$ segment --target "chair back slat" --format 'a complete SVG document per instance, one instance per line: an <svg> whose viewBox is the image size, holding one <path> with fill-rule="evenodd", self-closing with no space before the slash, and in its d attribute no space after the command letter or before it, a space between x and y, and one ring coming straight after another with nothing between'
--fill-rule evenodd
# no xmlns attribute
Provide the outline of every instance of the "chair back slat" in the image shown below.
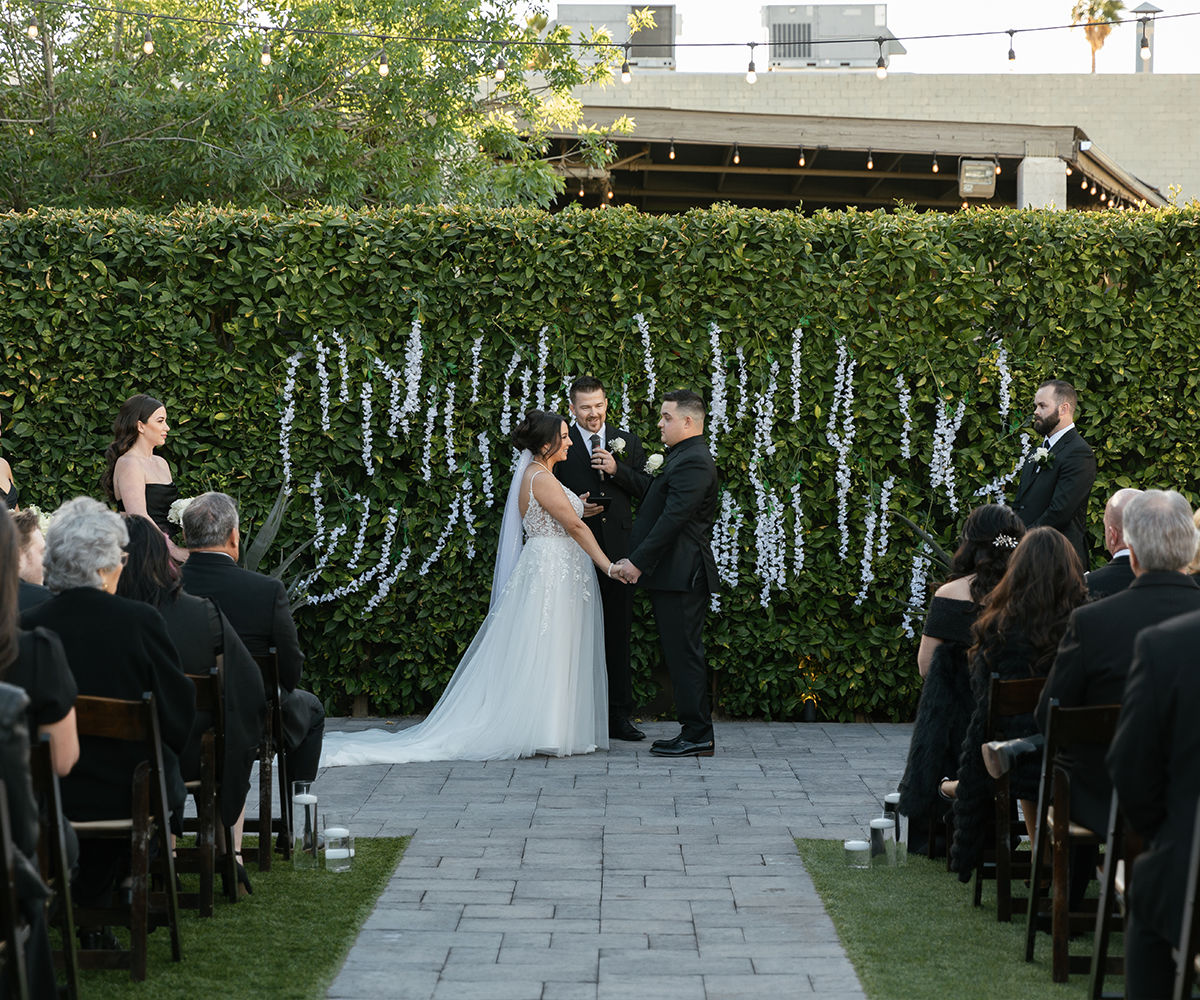
<svg viewBox="0 0 1200 1000"><path fill-rule="evenodd" d="M994 737L999 718L1031 713L1035 710L1046 681L1046 677L1039 677L1004 680L1000 679L999 674L992 672L990 682L986 732L989 740Z"/></svg>
<svg viewBox="0 0 1200 1000"><path fill-rule="evenodd" d="M81 695L76 700L76 723L79 736L104 737L128 741L144 742L152 738L145 702Z"/></svg>
<svg viewBox="0 0 1200 1000"><path fill-rule="evenodd" d="M1051 714L1052 724L1047 727L1053 734L1056 749L1083 744L1110 744L1114 736L1121 708L1119 704L1065 708L1052 702Z"/></svg>
<svg viewBox="0 0 1200 1000"><path fill-rule="evenodd" d="M197 711L206 711L215 713L218 711L219 695L217 684L217 668L213 667L208 674L198 675L191 674L187 675L193 683L196 693L195 707Z"/></svg>

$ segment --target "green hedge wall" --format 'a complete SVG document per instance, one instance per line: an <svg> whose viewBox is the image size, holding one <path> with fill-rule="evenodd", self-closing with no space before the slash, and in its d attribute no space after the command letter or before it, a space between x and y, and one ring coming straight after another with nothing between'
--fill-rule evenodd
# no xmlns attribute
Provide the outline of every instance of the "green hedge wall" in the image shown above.
<svg viewBox="0 0 1200 1000"><path fill-rule="evenodd" d="M500 436L503 384L515 350L523 356L509 388L515 406L525 365L536 396L539 332L545 326L547 394L561 404L563 380L588 371L608 382L616 422L628 422L658 447L637 313L646 318L658 390L686 385L712 395L711 323L718 324L731 429L718 435L718 464L724 485L746 514L738 545L739 586L727 590L705 633L724 712L789 718L812 696L824 718L909 718L919 689L914 643L900 629L915 547L910 532L891 518L886 553L873 541L873 583L857 605L868 520L891 478L890 506L951 541L977 490L1013 469L1035 385L1046 375L1067 378L1081 390L1080 430L1097 451L1099 471L1090 510L1097 561L1103 499L1119 485L1171 486L1195 500L1198 431L1196 341L1200 299L1200 217L1194 209L1133 213L974 212L951 215L762 212L718 208L658 219L628 210L541 212L438 208L363 213L326 209L285 216L204 208L152 217L122 212L38 212L0 217L0 335L4 338L0 425L24 500L49 508L77 493L96 494L112 418L127 395L145 390L165 399L173 431L164 451L184 495L219 488L239 497L252 533L279 491L284 469L279 446L289 359L296 354L290 445L294 494L275 554L287 552L314 534L313 480L319 472L326 530L348 526L310 590L325 595L374 567L376 577L349 595L298 610L311 686L336 710L361 693L384 712L424 710L433 703L484 615L511 450ZM772 363L779 365L768 451L760 454L757 475L785 509L781 531L761 545L785 556L785 582L760 603L752 465L755 395L767 391ZM853 363L854 437L848 453L848 556L839 559L837 452L827 437L841 343ZM408 433L388 434L391 388L377 361L402 372L413 319L419 320L424 353L419 403ZM950 450L954 489L930 485L936 425L962 404L963 418ZM640 691L648 697L657 642L645 600L633 639ZM460 519L428 573L420 574L464 489L472 495L472 538ZM903 458L897 373L911 388L912 458ZM364 469L361 385L372 382L372 476ZM483 500L479 432L490 434L495 504ZM329 351L329 431L323 430L317 344ZM406 544L411 557L387 596L364 611ZM429 482L422 474L429 389L437 387ZM803 511L804 569L795 573L793 486ZM455 473L448 470L444 406L449 383L456 388L451 425ZM350 400L343 402L335 330L346 343ZM365 498L372 502L357 568L350 568ZM479 401L471 403L472 348L479 337ZM1011 373L1011 410L1000 415L1004 362ZM311 574L323 548L307 549L294 566ZM388 523L396 534L385 569L378 568ZM747 414L737 420L743 378L736 349L743 348ZM795 329L803 330L797 369L792 362Z"/></svg>

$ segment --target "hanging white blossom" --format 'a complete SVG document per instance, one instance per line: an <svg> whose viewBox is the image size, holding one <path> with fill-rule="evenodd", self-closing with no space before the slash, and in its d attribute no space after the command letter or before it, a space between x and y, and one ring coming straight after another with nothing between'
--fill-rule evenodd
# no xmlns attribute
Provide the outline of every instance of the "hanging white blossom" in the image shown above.
<svg viewBox="0 0 1200 1000"><path fill-rule="evenodd" d="M372 581L387 564L396 527L396 511L390 508L385 515L385 527L380 560L369 570L354 577L346 583L322 595L309 595L306 603L313 604L329 603L357 592L366 584Z"/></svg>
<svg viewBox="0 0 1200 1000"><path fill-rule="evenodd" d="M1010 389L1012 377L1007 364L1007 351L1005 345L1001 342L998 349L997 366L1000 379L999 388L999 412L1002 417L1007 417L1010 407Z"/></svg>
<svg viewBox="0 0 1200 1000"><path fill-rule="evenodd" d="M1021 455L1010 472L999 476L990 483L975 491L973 497L985 497L985 502L993 502L1005 507L1005 487L1015 479L1033 451L1033 443L1028 433L1021 432Z"/></svg>
<svg viewBox="0 0 1200 1000"><path fill-rule="evenodd" d="M295 404L294 397L296 373L302 357L302 352L297 352L288 359L285 381L283 390L284 408L281 418L279 436L281 457L283 468L283 491L286 496L292 493L291 476L290 430L295 417Z"/></svg>
<svg viewBox="0 0 1200 1000"><path fill-rule="evenodd" d="M644 354L645 364L648 382L648 399L652 405L657 402L656 388L657 384L656 375L651 347L650 329L643 313L637 313L634 317L640 331Z"/></svg>
<svg viewBox="0 0 1200 1000"><path fill-rule="evenodd" d="M493 486L493 475L490 452L490 441L486 431L482 431L477 436L477 441L481 457L482 489L489 506L494 503Z"/></svg>
<svg viewBox="0 0 1200 1000"><path fill-rule="evenodd" d="M631 401L629 389L629 377L624 375L622 383L621 412L621 419L627 427L632 423Z"/></svg>
<svg viewBox="0 0 1200 1000"><path fill-rule="evenodd" d="M483 340L483 336L479 336L473 341L472 352L472 363L471 386L472 392L470 402L475 405L478 401L478 391L482 373L481 352Z"/></svg>
<svg viewBox="0 0 1200 1000"><path fill-rule="evenodd" d="M503 390L501 398L500 433L501 437L506 439L510 437L512 429L512 421L510 386L514 375L521 358L520 351L515 351L505 374L503 384Z"/></svg>
<svg viewBox="0 0 1200 1000"><path fill-rule="evenodd" d="M751 465L755 465L763 454L770 456L775 454L776 447L772 439L774 426L775 408L774 403L780 366L778 361L773 361L770 367L767 387L764 393L756 393L754 397L754 411L755 421Z"/></svg>
<svg viewBox="0 0 1200 1000"><path fill-rule="evenodd" d="M461 496L456 496L452 502L447 520L433 550L419 569L419 575L425 576L434 563L438 560L452 531L458 520L461 507Z"/></svg>
<svg viewBox="0 0 1200 1000"><path fill-rule="evenodd" d="M930 464L930 482L931 490L943 485L952 512L958 513L958 502L955 492L955 481L952 457L954 440L964 418L966 406L965 400L960 400L952 418L947 405L939 401Z"/></svg>
<svg viewBox="0 0 1200 1000"><path fill-rule="evenodd" d="M372 430L371 426L372 414L372 383L368 380L363 382L361 391L362 413L362 455L365 470L368 476L374 475L375 469L372 454Z"/></svg>
<svg viewBox="0 0 1200 1000"><path fill-rule="evenodd" d="M340 381L339 394L339 401L343 404L349 403L351 395L348 368L348 352L346 343L338 330L333 330L332 336L338 346L339 352Z"/></svg>
<svg viewBox="0 0 1200 1000"><path fill-rule="evenodd" d="M390 386L390 391L388 411L389 419L387 433L390 438L395 438L398 426L402 424L407 434L408 426L401 397L404 390L402 386L402 373L390 367L375 355L372 359L374 367L379 371Z"/></svg>
<svg viewBox="0 0 1200 1000"><path fill-rule="evenodd" d="M911 394L902 373L898 371L896 375L896 385L899 391L899 397L898 402L903 422L900 447L901 456L909 460L912 456L911 441L910 436L912 428L911 401Z"/></svg>
<svg viewBox="0 0 1200 1000"><path fill-rule="evenodd" d="M790 375L793 405L792 422L798 422L801 418L800 408L801 404L801 386L802 362L801 347L803 336L803 326L798 326L793 330L792 350L791 354L792 360Z"/></svg>
<svg viewBox="0 0 1200 1000"><path fill-rule="evenodd" d="M895 485L896 477L891 475L884 481L881 491L879 515L879 538L877 552L879 558L886 556L888 544L888 534L889 522L887 517L891 495Z"/></svg>
<svg viewBox="0 0 1200 1000"><path fill-rule="evenodd" d="M314 545L319 549L325 537L324 510L320 492L323 485L319 471L315 476L311 488L311 494L313 499L315 528L314 535Z"/></svg>
<svg viewBox="0 0 1200 1000"><path fill-rule="evenodd" d="M351 504L361 502L364 506L359 529L350 560L346 568L353 569L357 567L365 542L366 532L368 525L371 507L370 498L364 498L357 494L351 500Z"/></svg>
<svg viewBox="0 0 1200 1000"><path fill-rule="evenodd" d="M432 464L433 434L438 411L438 388L436 384L431 385L428 394L428 406L426 412L424 443L422 458L422 477L425 482L430 482L432 475Z"/></svg>
<svg viewBox="0 0 1200 1000"><path fill-rule="evenodd" d="M348 532L348 525L344 523L337 526L329 533L327 545L317 562L312 572L307 576L301 579L296 585L296 593L304 594L325 568L339 541ZM308 603L316 603L310 598Z"/></svg>
<svg viewBox="0 0 1200 1000"><path fill-rule="evenodd" d="M518 413L523 416L530 411L532 402L532 386L533 372L531 368L527 366L521 370L521 396L518 408Z"/></svg>
<svg viewBox="0 0 1200 1000"><path fill-rule="evenodd" d="M469 560L473 560L475 556L475 541L476 531L471 503L473 488L470 476L466 475L463 480L461 489L462 505L462 514L468 534L466 553Z"/></svg>
<svg viewBox="0 0 1200 1000"><path fill-rule="evenodd" d="M712 535L712 547L720 582L731 588L736 588L738 584L738 537L743 521L742 509L728 490L722 492L720 513L714 525ZM715 614L720 612L720 602L718 594L713 594L710 607Z"/></svg>
<svg viewBox="0 0 1200 1000"><path fill-rule="evenodd" d="M855 361L849 358L848 351L844 340L839 338L837 345L838 360L835 376L834 395L826 430L827 439L838 455L838 465L836 474L838 506L838 522L840 534L839 557L844 562L848 556L849 544L848 501L851 486L849 456L855 433L852 405L853 399L853 375ZM842 411L842 430L837 430L838 410Z"/></svg>
<svg viewBox="0 0 1200 1000"><path fill-rule="evenodd" d="M546 398L547 378L546 374L549 351L549 345L547 335L549 325L544 325L539 332L538 336L537 387L537 409L546 411Z"/></svg>
<svg viewBox="0 0 1200 1000"><path fill-rule="evenodd" d="M912 627L913 618L921 615L925 607L927 583L927 574L931 564L930 549L927 543L922 542L920 549L913 555L910 580L910 595L902 622L902 629L908 638L915 638L915 633Z"/></svg>
<svg viewBox="0 0 1200 1000"><path fill-rule="evenodd" d="M712 391L708 428L708 435L711 455L716 459L718 433L729 428L727 414L726 373L720 343L720 327L714 322L710 322L709 327L710 343L712 351L711 373Z"/></svg>
<svg viewBox="0 0 1200 1000"><path fill-rule="evenodd" d="M422 326L419 318L413 319L405 354L405 378L407 393L400 411L400 421L405 433L409 432L409 417L420 413L420 387L422 372L423 351L422 338Z"/></svg>
<svg viewBox="0 0 1200 1000"><path fill-rule="evenodd" d="M743 347L739 345L736 349L736 354L738 365L738 384L739 396L735 415L735 419L740 422L745 416L748 408L748 375Z"/></svg>
<svg viewBox="0 0 1200 1000"><path fill-rule="evenodd" d="M875 579L873 567L875 532L878 519L878 511L872 506L868 511L864 523L866 532L860 574L861 586L854 602L855 606L860 606L866 598L869 586ZM872 504L872 496L868 493L867 500L868 504Z"/></svg>
<svg viewBox="0 0 1200 1000"><path fill-rule="evenodd" d="M447 387L447 397L443 413L445 441L447 456L447 471L452 474L456 472L458 467L455 455L453 436L453 423L456 385L450 382Z"/></svg>
<svg viewBox="0 0 1200 1000"><path fill-rule="evenodd" d="M382 576L387 564L390 554L390 548L395 529L395 511L389 511L391 518L389 522L390 533L386 534L384 551L377 566L378 572L381 576L379 585L376 592L368 601L364 608L364 614L373 610L386 596L402 572L406 571L411 553L409 546L405 546L397 563L390 574Z"/></svg>
<svg viewBox="0 0 1200 1000"><path fill-rule="evenodd" d="M328 350L319 336L314 333L313 338L317 359L317 372L320 384L321 425L323 430L327 432L330 428L329 409L329 378L326 366L326 361Z"/></svg>
<svg viewBox="0 0 1200 1000"><path fill-rule="evenodd" d="M759 479L757 466L751 465L750 475L755 494L757 512L754 527L756 546L756 572L762 583L759 598L760 605L764 608L770 606L770 592L773 587L782 588L785 584L786 543L784 517L784 508L773 490Z"/></svg>
<svg viewBox="0 0 1200 1000"><path fill-rule="evenodd" d="M805 558L803 527L803 513L801 501L801 485L797 483L792 485L790 489L794 514L794 524L793 528L794 540L794 551L793 574L798 577L803 570Z"/></svg>

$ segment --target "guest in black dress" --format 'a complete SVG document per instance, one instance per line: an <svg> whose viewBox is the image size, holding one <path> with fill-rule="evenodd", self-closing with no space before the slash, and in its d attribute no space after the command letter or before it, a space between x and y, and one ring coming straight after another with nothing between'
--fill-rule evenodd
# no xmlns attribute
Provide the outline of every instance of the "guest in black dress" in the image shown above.
<svg viewBox="0 0 1200 1000"><path fill-rule="evenodd" d="M21 612L52 597L51 593L43 584L44 571L42 561L46 542L40 528L37 513L31 510L17 512L13 516L13 523L18 532L19 550L18 572L19 576L18 607Z"/></svg>
<svg viewBox="0 0 1200 1000"><path fill-rule="evenodd" d="M195 714L195 687L185 675L162 616L151 606L116 596L115 591L122 570L128 534L121 518L91 498L79 497L59 507L48 532L45 560L46 583L57 596L22 615L24 628L44 627L58 634L80 694L138 701L147 690L155 695L166 768L166 782L171 811L181 810L187 795L179 772L178 755L186 746ZM133 771L146 756L145 745L96 737L80 737L80 760L62 783L64 810L69 819L82 821L129 817ZM128 864L128 843L123 855L106 850L112 842L88 840L80 858L81 899L96 899Z"/></svg>
<svg viewBox="0 0 1200 1000"><path fill-rule="evenodd" d="M961 750L954 810L955 830L950 865L963 882L969 881L982 856L987 830L992 819L995 782L987 772L980 749L986 738L989 684L993 671L1003 680L1048 676L1071 612L1088 598L1082 565L1073 545L1056 528L1038 527L1029 530L1011 557L1006 575L986 599L972 630L976 641L969 651L971 684L976 703ZM1040 772L1040 754L1026 754L1017 758L1008 774L1012 795L1020 800L1028 824L1033 825ZM1035 735L1038 731L1033 712L1000 719L994 739L1009 740Z"/></svg>
<svg viewBox="0 0 1200 1000"><path fill-rule="evenodd" d="M970 686L967 651L974 641L971 630L986 596L1005 575L1009 559L1026 530L1022 521L1008 508L990 503L972 510L963 526L960 544L952 558L949 575L932 599L918 653L918 666L924 682L901 792L900 812L921 821L948 808L937 792L944 781L949 794L957 777L959 753L976 702ZM909 851L927 852L925 822L910 823Z"/></svg>
<svg viewBox="0 0 1200 1000"><path fill-rule="evenodd" d="M266 713L266 699L261 672L232 625L211 599L192 596L182 590L182 580L174 573L164 538L146 519L128 514L123 517L129 534L128 561L117 585L117 595L153 606L162 615L186 674L206 676L216 664L217 654L223 654L223 689L226 714L225 753L220 781L221 826L218 830L218 847L224 854L224 824L233 828L235 854L240 854L246 796ZM200 779L200 740L213 723L210 711L197 712L187 744L179 758L184 781ZM239 877L248 892L249 883L239 862Z"/></svg>
<svg viewBox="0 0 1200 1000"><path fill-rule="evenodd" d="M0 458L0 496L9 511L17 510L19 506L19 494L13 478L11 466L7 460Z"/></svg>
<svg viewBox="0 0 1200 1000"><path fill-rule="evenodd" d="M128 399L122 406L113 424L113 440L106 452L107 466L100 484L119 511L147 517L165 534L171 556L179 564L188 558L188 551L175 544L178 528L167 520L170 507L179 497L178 488L173 484L170 466L165 459L154 454L154 449L165 444L169 429L164 404L151 396L139 394Z"/></svg>

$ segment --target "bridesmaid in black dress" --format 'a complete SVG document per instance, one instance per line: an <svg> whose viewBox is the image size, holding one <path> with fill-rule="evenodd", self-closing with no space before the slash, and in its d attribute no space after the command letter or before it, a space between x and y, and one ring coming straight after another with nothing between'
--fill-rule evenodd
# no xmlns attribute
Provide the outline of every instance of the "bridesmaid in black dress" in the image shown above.
<svg viewBox="0 0 1200 1000"><path fill-rule="evenodd" d="M968 651L974 642L972 628L986 596L1005 575L1011 554L1026 531L1023 521L1008 508L990 503L972 511L964 524L960 544L951 561L949 576L932 598L918 654L918 666L924 682L901 792L900 812L917 821L910 824L909 851L926 853L927 818L948 808L944 798L954 796L961 746L977 702L969 682Z"/></svg>
<svg viewBox="0 0 1200 1000"><path fill-rule="evenodd" d="M7 460L0 458L0 496L10 511L17 510L19 503L19 497L17 488L13 479L11 466Z"/></svg>
<svg viewBox="0 0 1200 1000"><path fill-rule="evenodd" d="M164 445L169 431L165 407L160 401L148 395L140 394L130 397L122 406L113 424L113 440L106 452L107 467L100 484L119 511L146 517L165 535L171 556L178 564L187 560L188 552L174 543L178 528L166 519L171 506L179 497L179 491L172 481L171 469L165 459L154 454L154 448Z"/></svg>

